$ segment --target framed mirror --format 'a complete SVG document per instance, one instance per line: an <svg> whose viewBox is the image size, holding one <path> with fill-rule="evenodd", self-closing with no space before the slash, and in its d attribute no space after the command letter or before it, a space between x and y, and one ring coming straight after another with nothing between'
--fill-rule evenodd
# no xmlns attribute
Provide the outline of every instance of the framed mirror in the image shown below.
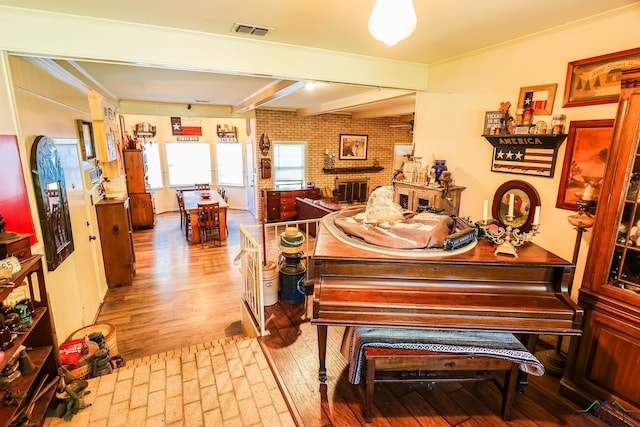
<svg viewBox="0 0 640 427"><path fill-rule="evenodd" d="M494 195L492 207L492 215L494 219L498 220L501 226L506 227L506 217L508 213L509 199L510 194L514 194L514 219L512 225L513 228L519 228L525 232L531 231L531 226L533 222L535 207L540 205L540 198L535 188L527 182L518 180L512 180L504 183L497 189Z"/></svg>
<svg viewBox="0 0 640 427"><path fill-rule="evenodd" d="M53 271L73 252L74 248L64 174L59 155L55 146L50 138L46 136L37 136L31 150L31 167L35 193L43 236L48 270Z"/></svg>

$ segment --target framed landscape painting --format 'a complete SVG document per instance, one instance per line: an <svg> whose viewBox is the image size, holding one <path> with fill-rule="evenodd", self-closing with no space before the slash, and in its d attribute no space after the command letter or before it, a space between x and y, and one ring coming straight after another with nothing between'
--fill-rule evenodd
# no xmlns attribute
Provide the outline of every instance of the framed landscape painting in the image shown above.
<svg viewBox="0 0 640 427"><path fill-rule="evenodd" d="M577 202L586 183L597 187L603 179L613 134L614 119L603 119L601 120L592 120L570 121L565 157L559 187L556 205L557 208L578 211Z"/></svg>
<svg viewBox="0 0 640 427"><path fill-rule="evenodd" d="M640 48L631 49L571 62L568 65L563 103L563 107L570 107L592 105L617 102L620 94L620 82L622 69L640 65Z"/></svg>

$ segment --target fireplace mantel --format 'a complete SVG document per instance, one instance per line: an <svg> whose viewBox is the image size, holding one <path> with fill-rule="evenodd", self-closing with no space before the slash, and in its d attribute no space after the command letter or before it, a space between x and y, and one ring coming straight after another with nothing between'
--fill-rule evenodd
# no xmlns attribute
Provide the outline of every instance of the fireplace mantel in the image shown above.
<svg viewBox="0 0 640 427"><path fill-rule="evenodd" d="M362 166L360 167L343 167L333 168L327 169L329 168L323 168L323 172L329 174L346 174L355 173L374 172L378 172L384 170L384 167L380 166Z"/></svg>

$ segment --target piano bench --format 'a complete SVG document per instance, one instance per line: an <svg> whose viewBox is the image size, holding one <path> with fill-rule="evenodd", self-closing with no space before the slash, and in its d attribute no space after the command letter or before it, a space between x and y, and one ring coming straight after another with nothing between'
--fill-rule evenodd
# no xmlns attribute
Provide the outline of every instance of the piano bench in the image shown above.
<svg viewBox="0 0 640 427"><path fill-rule="evenodd" d="M365 367L365 403L363 411L363 415L367 423L372 422L372 410L374 390L374 382L417 382L430 383L450 381L458 382L492 380L500 387L494 376L487 371L506 371L502 394L501 417L506 420L510 416L511 403L516 390L519 363L499 358L487 356L475 356L467 354L443 353L421 350L377 347L364 347ZM442 371L460 371L459 375L441 375ZM392 376L383 374L391 371L405 374ZM475 374L466 374L461 371L475 371ZM411 374L405 371L418 371L418 375Z"/></svg>

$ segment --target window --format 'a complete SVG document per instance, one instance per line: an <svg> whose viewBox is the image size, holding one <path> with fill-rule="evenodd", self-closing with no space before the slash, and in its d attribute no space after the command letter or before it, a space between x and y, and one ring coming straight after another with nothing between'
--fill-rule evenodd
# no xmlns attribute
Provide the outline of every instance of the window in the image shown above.
<svg viewBox="0 0 640 427"><path fill-rule="evenodd" d="M394 145L394 169L402 169L406 159L405 155L410 154L413 147L413 145L408 143L399 143Z"/></svg>
<svg viewBox="0 0 640 427"><path fill-rule="evenodd" d="M306 161L306 143L273 143L274 155L274 183L275 187L284 189L289 188L304 188L304 185L306 173L305 169Z"/></svg>
<svg viewBox="0 0 640 427"><path fill-rule="evenodd" d="M143 144L145 154L147 163L147 174L149 185L153 189L163 188L162 171L159 153L159 144L148 142Z"/></svg>
<svg viewBox="0 0 640 427"><path fill-rule="evenodd" d="M197 143L189 142L167 142L166 146L169 186L183 186L192 185L197 182L200 183L211 183L211 174L210 147L208 142Z"/></svg>
<svg viewBox="0 0 640 427"><path fill-rule="evenodd" d="M235 186L244 186L244 176L242 143L217 143L216 146L217 172L217 177L218 185Z"/></svg>

